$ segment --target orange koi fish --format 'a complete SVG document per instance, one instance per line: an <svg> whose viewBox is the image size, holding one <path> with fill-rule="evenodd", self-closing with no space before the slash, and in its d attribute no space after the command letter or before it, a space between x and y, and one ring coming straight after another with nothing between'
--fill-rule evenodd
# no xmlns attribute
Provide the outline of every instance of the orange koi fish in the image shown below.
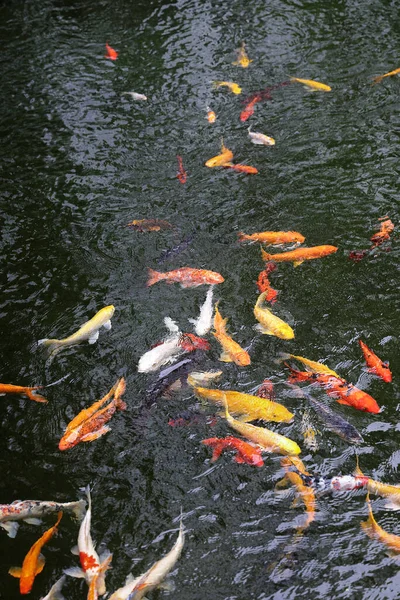
<svg viewBox="0 0 400 600"><path fill-rule="evenodd" d="M232 436L228 436L224 438L210 438L202 440L202 444L213 447L213 454L210 462L215 462L220 456L224 449L235 450L237 453L234 459L238 464L247 464L255 466L262 467L264 464L261 454L261 450L249 443Z"/></svg>
<svg viewBox="0 0 400 600"><path fill-rule="evenodd" d="M118 52L111 47L109 45L107 41L106 43L106 55L105 53L104 57L110 59L114 61L117 60L118 54Z"/></svg>
<svg viewBox="0 0 400 600"><path fill-rule="evenodd" d="M327 85L313 80L303 79L292 77L290 79L291 82L297 82L303 84L303 86L307 89L311 91L320 91L329 92L331 91L331 87Z"/></svg>
<svg viewBox="0 0 400 600"><path fill-rule="evenodd" d="M295 231L280 231L278 232L268 231L250 234L246 234L242 232L237 233L239 242L248 242L253 243L257 242L268 245L272 245L293 244L291 243L301 244L305 241L305 237L302 234Z"/></svg>
<svg viewBox="0 0 400 600"><path fill-rule="evenodd" d="M373 84L375 84L380 83L383 79L387 77L396 75L400 73L400 68L398 68L394 70L387 73L383 75L378 76L373 79Z"/></svg>
<svg viewBox="0 0 400 600"><path fill-rule="evenodd" d="M97 439L109 431L109 427L105 425L111 418L117 410L125 410L127 406L121 399L126 387L125 379L121 378L103 398L95 402L92 406L87 409L83 409L68 425L64 434L59 443L59 449L63 451L71 448L81 442L88 442ZM101 407L112 398L107 406Z"/></svg>
<svg viewBox="0 0 400 600"><path fill-rule="evenodd" d="M360 340L359 339L359 343L364 355L366 362L367 366L369 367L368 371L375 374L388 383L392 381L392 374L389 368L388 362L383 362L376 354L371 351L365 343Z"/></svg>
<svg viewBox="0 0 400 600"><path fill-rule="evenodd" d="M245 49L245 44L246 43L242 42L241 47L236 51L237 53L237 61L234 61L232 64L236 66L240 66L244 68L247 68L252 61L253 63L253 61L249 59Z"/></svg>
<svg viewBox="0 0 400 600"><path fill-rule="evenodd" d="M232 151L225 147L222 139L221 144L221 154L214 157L206 161L205 166L211 168L219 166L223 166L228 163L233 159L233 155Z"/></svg>
<svg viewBox="0 0 400 600"><path fill-rule="evenodd" d="M215 310L214 325L215 332L212 332L214 336L221 345L223 349L223 351L220 357L220 361L225 362L233 362L239 366L248 366L251 362L248 352L244 349L228 335L226 327L227 323L227 318L223 319L216 304Z"/></svg>
<svg viewBox="0 0 400 600"><path fill-rule="evenodd" d="M40 539L35 542L27 554L23 562L22 567L11 567L8 572L14 577L20 579L20 592L22 595L29 594L32 588L35 577L38 574L43 570L45 563L45 559L41 553L42 548L52 537L56 532L61 519L64 513L59 512L57 521L54 526L49 529L42 535Z"/></svg>
<svg viewBox="0 0 400 600"><path fill-rule="evenodd" d="M28 387L21 386L10 384L0 384L0 395L11 394L22 394L26 396L31 400L38 402L47 403L47 399L40 395L35 393L37 389L42 389L44 386Z"/></svg>
<svg viewBox="0 0 400 600"><path fill-rule="evenodd" d="M393 222L389 219L383 221L380 225L380 230L376 233L370 238L373 244L372 248L376 247L382 244L390 239L390 234L394 230L394 226Z"/></svg>
<svg viewBox="0 0 400 600"><path fill-rule="evenodd" d="M184 170L182 157L178 155L177 156L178 163L179 169L177 175L178 180L183 184L186 183L187 178L187 174L185 170Z"/></svg>
<svg viewBox="0 0 400 600"><path fill-rule="evenodd" d="M317 246L305 248L301 248L283 253L275 254L269 254L262 249L261 251L263 260L267 261L282 262L293 262L293 266L296 267L303 263L306 260L310 260L323 257L336 252L338 248L334 246L326 245L320 245L322 246Z"/></svg>
<svg viewBox="0 0 400 600"><path fill-rule="evenodd" d="M272 287L269 280L269 272L273 271L276 267L275 263L271 262L272 263L267 263L267 267L269 265L271 266L260 272L258 277L257 284L258 289L260 293L266 292L265 301L270 302L273 304L276 302L277 298L279 292ZM272 265L275 268L271 268Z"/></svg>
<svg viewBox="0 0 400 600"><path fill-rule="evenodd" d="M223 86L224 86L229 88L231 92L237 95L241 93L242 89L239 85L233 82L223 81L213 81L213 86L216 88Z"/></svg>
<svg viewBox="0 0 400 600"><path fill-rule="evenodd" d="M229 168L234 170L238 172L249 174L257 174L258 170L254 167L246 165L240 164L235 164L228 162L228 163L221 165L225 168Z"/></svg>
<svg viewBox="0 0 400 600"><path fill-rule="evenodd" d="M207 115L206 117L209 123L213 123L215 122L217 118L216 113L207 106Z"/></svg>
<svg viewBox="0 0 400 600"><path fill-rule="evenodd" d="M240 121L243 122L247 121L254 113L254 108L256 104L262 100L262 96L261 95L257 95L252 98L252 99L245 107L241 112L240 115Z"/></svg>
<svg viewBox="0 0 400 600"><path fill-rule="evenodd" d="M152 232L171 229L175 227L166 220L156 219L142 219L140 220L134 220L126 225L130 228L140 232Z"/></svg>
<svg viewBox="0 0 400 600"><path fill-rule="evenodd" d="M176 282L181 283L182 288L196 287L200 285L212 285L224 282L224 278L219 273L208 270L183 267L183 268L163 273L149 268L148 270L149 278L146 286L149 287L160 281L164 280L169 284Z"/></svg>
<svg viewBox="0 0 400 600"><path fill-rule="evenodd" d="M370 538L375 539L386 545L389 549L389 550L395 554L400 554L400 536L395 535L387 532L379 526L374 517L372 510L368 491L366 500L368 504L368 509L369 515L367 521L360 522L361 527L366 533Z"/></svg>

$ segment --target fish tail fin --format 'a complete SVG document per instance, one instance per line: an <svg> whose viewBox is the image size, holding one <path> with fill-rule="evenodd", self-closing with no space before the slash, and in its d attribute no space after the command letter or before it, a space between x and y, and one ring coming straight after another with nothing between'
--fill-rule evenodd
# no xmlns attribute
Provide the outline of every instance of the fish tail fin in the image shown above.
<svg viewBox="0 0 400 600"><path fill-rule="evenodd" d="M212 447L213 451L213 456L212 454L211 462L215 462L220 456L222 452L223 448L223 444L222 444L220 439L218 438L209 438L201 441L202 444Z"/></svg>
<svg viewBox="0 0 400 600"><path fill-rule="evenodd" d="M294 356L290 354L283 352L278 352L277 356L276 361L278 364L285 361L289 360ZM286 362L285 365L287 366Z"/></svg>
<svg viewBox="0 0 400 600"><path fill-rule="evenodd" d="M60 340L56 339L43 338L43 339L38 340L37 345L47 347L45 348L51 347L51 349L55 349L62 346L63 344L64 343Z"/></svg>
<svg viewBox="0 0 400 600"><path fill-rule="evenodd" d="M124 377L120 378L115 386L114 393L114 398L116 402L120 401L122 395L125 393L126 389L126 381Z"/></svg>
<svg viewBox="0 0 400 600"><path fill-rule="evenodd" d="M238 232L238 240L240 241L244 241L248 239L248 235L243 232L239 231L241 232Z"/></svg>
<svg viewBox="0 0 400 600"><path fill-rule="evenodd" d="M91 496L90 485L87 485L85 489L86 497L87 495L88 504L88 508L89 509L86 509L91 511Z"/></svg>
<svg viewBox="0 0 400 600"><path fill-rule="evenodd" d="M262 248L261 247L261 252L262 260L266 261L265 262L273 260L273 255L272 255L268 253Z"/></svg>
<svg viewBox="0 0 400 600"><path fill-rule="evenodd" d="M361 470L359 466L359 457L357 453L356 454L356 467L353 473L355 476L359 476L363 477L364 475L364 474Z"/></svg>
<svg viewBox="0 0 400 600"><path fill-rule="evenodd" d="M149 277L146 286L149 287L153 285L162 279L163 279L163 274L154 270L150 268L148 268L148 275Z"/></svg>
<svg viewBox="0 0 400 600"><path fill-rule="evenodd" d="M367 493L366 501L368 505L368 518L367 520L360 523L361 527L368 532L374 533L373 532L378 528L378 524L375 520L372 510L371 503L370 504L369 490Z"/></svg>
<svg viewBox="0 0 400 600"><path fill-rule="evenodd" d="M48 400L39 394L35 393L37 389L41 389L43 387L41 386L36 386L38 387L27 388L27 389L25 393L27 397L31 400L42 403L46 403L49 401Z"/></svg>
<svg viewBox="0 0 400 600"><path fill-rule="evenodd" d="M80 521L83 519L86 512L86 504L85 500L82 499L77 502L73 508L72 512L75 518L79 520Z"/></svg>
<svg viewBox="0 0 400 600"><path fill-rule="evenodd" d="M380 83L383 79L384 76L376 76L378 77L374 77L372 81L372 85L374 85Z"/></svg>

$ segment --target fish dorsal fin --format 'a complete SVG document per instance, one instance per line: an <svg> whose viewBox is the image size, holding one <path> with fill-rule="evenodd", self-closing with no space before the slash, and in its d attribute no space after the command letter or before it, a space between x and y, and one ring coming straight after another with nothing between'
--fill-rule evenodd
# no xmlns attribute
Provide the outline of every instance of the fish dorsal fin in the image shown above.
<svg viewBox="0 0 400 600"><path fill-rule="evenodd" d="M42 520L38 518L26 518L28 519L24 519L24 522L31 525L37 525L35 526L42 524Z"/></svg>
<svg viewBox="0 0 400 600"><path fill-rule="evenodd" d="M8 572L10 575L16 578L20 578L21 577L22 569L21 567L10 567L9 571Z"/></svg>
<svg viewBox="0 0 400 600"><path fill-rule="evenodd" d="M37 564L35 572L36 575L42 572L44 568L46 560L44 556L41 554L40 553L37 562Z"/></svg>
<svg viewBox="0 0 400 600"><path fill-rule="evenodd" d="M64 569L64 573L69 576L76 578L85 578L85 574L83 570L81 568L77 567L70 567L72 568Z"/></svg>
<svg viewBox="0 0 400 600"><path fill-rule="evenodd" d="M353 473L356 476L364 476L364 475L359 466L359 458L357 453L356 456L356 467Z"/></svg>
<svg viewBox="0 0 400 600"><path fill-rule="evenodd" d="M91 344L97 343L96 342L99 336L99 332L97 329L88 339L88 343Z"/></svg>

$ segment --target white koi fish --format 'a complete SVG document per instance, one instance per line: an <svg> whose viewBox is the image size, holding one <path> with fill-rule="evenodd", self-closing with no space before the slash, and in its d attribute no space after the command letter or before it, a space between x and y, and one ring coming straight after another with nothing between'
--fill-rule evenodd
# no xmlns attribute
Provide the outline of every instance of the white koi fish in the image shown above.
<svg viewBox="0 0 400 600"><path fill-rule="evenodd" d="M77 332L63 339L49 339L45 338L38 341L38 345L49 347L52 352L56 350L78 344L88 339L89 344L94 344L97 340L99 336L99 330L102 326L107 330L111 330L111 319L115 312L115 308L112 304L99 310L94 317L83 324Z"/></svg>
<svg viewBox="0 0 400 600"><path fill-rule="evenodd" d="M64 570L64 574L74 577L85 579L89 587L93 578L97 575L97 591L99 595L104 595L106 591L105 582L105 575L104 570L99 576L98 573L103 563L103 566L110 553L106 550L100 558L94 547L90 532L91 522L91 502L90 487L87 486L86 491L88 502L88 508L79 530L77 548L73 548L71 552L79 554L81 568L74 567Z"/></svg>
<svg viewBox="0 0 400 600"><path fill-rule="evenodd" d="M10 504L4 504L0 505L0 526L7 531L10 538L15 538L20 524L15 521L23 521L32 525L37 525L41 524L41 517L62 511L72 513L77 519L82 520L85 512L85 500L80 500L75 502L61 503L50 501L27 500L23 501L17 500Z"/></svg>
<svg viewBox="0 0 400 600"><path fill-rule="evenodd" d="M200 313L198 319L189 319L189 321L195 325L195 333L199 336L203 336L209 332L212 326L213 320L213 286L210 286L206 296L206 300L200 309Z"/></svg>
<svg viewBox="0 0 400 600"><path fill-rule="evenodd" d="M131 91L127 91L123 92L124 95L128 95L134 100L139 100L146 101L147 99L147 97L143 94L138 93Z"/></svg>
<svg viewBox="0 0 400 600"><path fill-rule="evenodd" d="M250 126L248 129L249 136L253 144L260 145L264 145L271 146L275 145L275 139L271 137L258 132L252 132Z"/></svg>
<svg viewBox="0 0 400 600"><path fill-rule="evenodd" d="M63 586L65 582L66 577L64 574L51 588L49 592L45 597L41 598L41 600L65 600L65 598L61 592Z"/></svg>
<svg viewBox="0 0 400 600"><path fill-rule="evenodd" d="M156 371L163 365L169 362L184 351L179 345L182 335L177 324L168 317L165 317L164 322L171 334L167 339L147 352L139 359L138 368L138 372L143 372L141 373Z"/></svg>
<svg viewBox="0 0 400 600"><path fill-rule="evenodd" d="M146 594L161 584L167 575L172 569L179 558L183 548L185 535L181 516L180 528L178 537L174 545L168 554L158 561L146 572L137 578L135 578L131 575L128 576L125 586L121 587L110 596L109 600L142 600Z"/></svg>

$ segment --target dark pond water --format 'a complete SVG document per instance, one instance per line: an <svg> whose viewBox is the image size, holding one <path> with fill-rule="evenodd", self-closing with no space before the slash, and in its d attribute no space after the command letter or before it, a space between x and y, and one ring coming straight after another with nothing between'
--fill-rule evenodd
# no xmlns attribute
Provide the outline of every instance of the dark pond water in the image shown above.
<svg viewBox="0 0 400 600"><path fill-rule="evenodd" d="M372 394L384 409L378 416L361 413L320 396L361 431L364 441L359 450L363 470L375 479L397 484L400 460L398 416L399 244L394 234L390 252L379 252L356 263L348 259L350 250L366 248L380 217L388 214L397 225L399 200L400 80L393 77L371 87L372 77L399 67L400 37L399 2L379 0L305 2L292 0L210 2L198 0L163 2L155 1L7 1L0 8L2 85L1 138L1 381L25 385L48 384L68 376L45 392L50 402L44 406L16 396L1 399L0 502L26 498L72 500L82 496L80 489L90 483L93 491L93 539L114 553L113 568L106 578L111 591L122 585L131 569L137 576L172 547L181 505L188 534L183 553L173 573L174 591L154 591L150 598L203 599L398 598L398 564L360 530L360 522L366 515L365 494L322 496L315 522L294 545L295 527L304 508L291 508L291 498L273 493L282 473L278 456L266 456L264 469L238 464L225 454L210 471L210 450L199 443L206 437L228 434L225 422L172 429L167 420L197 403L188 388L146 407L146 391L156 377L137 373L138 358L165 334L163 317L172 316L186 332L205 297L205 288L182 290L178 285L146 288L147 266L166 270L187 265L221 271L226 281L215 291L234 337L251 351L252 365L245 369L223 364L222 388L250 391L267 376L275 382L278 399L297 415L293 424L271 426L299 442L307 469L328 476L351 473L355 464L354 448L318 424L318 451L305 449L299 423L308 402L290 397L284 368L275 362L278 352L286 351L323 361ZM280 290L276 312L291 323L297 336L289 342L255 334L253 308L257 295L255 283L262 264L257 246L238 247L237 231L301 230L309 245L332 244L340 247L336 255L300 266L282 265L273 275L273 286ZM60 453L57 444L70 418L107 392L119 376L126 376L128 410L113 417L111 432L97 441ZM112 331L102 333L97 344L77 346L59 354L50 365L34 345L39 338L68 336L104 305L116 305ZM41 598L66 568L77 564L69 549L75 544L79 527L66 515L57 536L44 550L48 564L35 582L31 597ZM1 566L0 597L8 600L19 597L17 581L6 574L11 565L18 565L44 529L24 524L13 541L0 531ZM243 96L288 79L288 75L320 80L332 86L332 93L308 93L297 83L275 91L246 124L239 121ZM367 375L357 341L361 337L391 364L395 381L389 385ZM221 136L238 161L258 167L258 176L204 168L205 161L219 152ZM130 219L163 218L178 226L176 231L141 235L124 227ZM399 516L374 502L375 517L386 530L400 535ZM274 149L250 144L246 129L248 125L277 139ZM87 597L87 584L69 578L64 594L70 600ZM211 79L239 82L244 93L237 97L225 89L212 91ZM231 65L243 39L252 62L248 70ZM194 237L183 251L158 265L159 256L188 237ZM201 366L218 369L219 346L211 339L212 347ZM120 53L116 63L103 58L106 39ZM178 153L189 175L185 186L176 179ZM148 95L148 102L132 102L123 92L133 90ZM207 104L219 115L213 126L205 118Z"/></svg>

